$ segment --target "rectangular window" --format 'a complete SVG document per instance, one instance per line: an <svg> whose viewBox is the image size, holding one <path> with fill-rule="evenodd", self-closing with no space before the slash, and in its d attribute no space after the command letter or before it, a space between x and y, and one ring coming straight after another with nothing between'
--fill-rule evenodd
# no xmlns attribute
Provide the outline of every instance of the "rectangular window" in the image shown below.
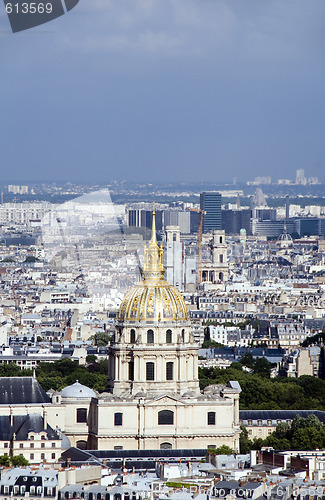
<svg viewBox="0 0 325 500"><path fill-rule="evenodd" d="M52 448L55 448L56 447L56 443L54 441L52 444Z"/></svg>
<svg viewBox="0 0 325 500"><path fill-rule="evenodd" d="M146 365L146 380L149 381L153 381L154 379L154 363L152 362L147 362Z"/></svg>
<svg viewBox="0 0 325 500"><path fill-rule="evenodd" d="M41 443L41 448L45 448L45 443Z"/></svg>
<svg viewBox="0 0 325 500"><path fill-rule="evenodd" d="M30 460L33 460L34 458L34 454L30 454Z"/></svg>
<svg viewBox="0 0 325 500"><path fill-rule="evenodd" d="M114 425L117 426L122 426L123 424L123 414L121 413L115 413L114 416Z"/></svg>
<svg viewBox="0 0 325 500"><path fill-rule="evenodd" d="M114 446L114 450L123 450L123 446Z"/></svg>
<svg viewBox="0 0 325 500"><path fill-rule="evenodd" d="M85 408L78 408L77 411L76 419L77 423L86 423L87 421L87 409Z"/></svg>
<svg viewBox="0 0 325 500"><path fill-rule="evenodd" d="M166 380L173 380L173 362L167 362L166 367Z"/></svg>
<svg viewBox="0 0 325 500"><path fill-rule="evenodd" d="M8 443L5 442L4 444L4 448L8 448Z"/></svg>
<svg viewBox="0 0 325 500"><path fill-rule="evenodd" d="M22 443L20 443L19 447L22 448L24 447L24 444Z"/></svg>
<svg viewBox="0 0 325 500"><path fill-rule="evenodd" d="M134 362L129 362L128 365L129 377L129 381L133 381L134 379Z"/></svg>
<svg viewBox="0 0 325 500"><path fill-rule="evenodd" d="M214 412L208 412L207 421L208 425L215 425L216 421L216 413Z"/></svg>
<svg viewBox="0 0 325 500"><path fill-rule="evenodd" d="M41 453L41 460L44 460L45 458L45 454L43 453Z"/></svg>
<svg viewBox="0 0 325 500"><path fill-rule="evenodd" d="M30 446L30 448L34 448L34 443L31 443Z"/></svg>
<svg viewBox="0 0 325 500"><path fill-rule="evenodd" d="M51 456L52 459L55 459L56 457L55 453L52 453Z"/></svg>

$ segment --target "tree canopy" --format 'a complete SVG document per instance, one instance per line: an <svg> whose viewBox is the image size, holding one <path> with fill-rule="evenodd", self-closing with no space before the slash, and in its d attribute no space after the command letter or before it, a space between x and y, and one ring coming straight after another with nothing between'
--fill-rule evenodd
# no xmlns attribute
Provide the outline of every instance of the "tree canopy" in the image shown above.
<svg viewBox="0 0 325 500"><path fill-rule="evenodd" d="M325 425L314 415L309 415L306 419L297 414L291 424L282 422L278 424L275 431L264 439L258 438L251 440L248 437L247 429L241 425L240 446L241 453L248 453L250 449L259 449L263 446L273 447L276 450L312 450L325 448Z"/></svg>
<svg viewBox="0 0 325 500"><path fill-rule="evenodd" d="M288 378L280 377L269 379L270 365L261 360L254 360L251 365L248 359L245 360L245 366L249 365L252 366L253 373L249 373L242 369L242 364L237 362L233 363L228 369L212 368L199 368L199 373L200 385L202 389L211 384L223 384L227 385L230 380L238 380L242 390L240 394L240 409L290 409L295 410L312 409L325 410L325 380L310 376L305 375L298 378Z"/></svg>

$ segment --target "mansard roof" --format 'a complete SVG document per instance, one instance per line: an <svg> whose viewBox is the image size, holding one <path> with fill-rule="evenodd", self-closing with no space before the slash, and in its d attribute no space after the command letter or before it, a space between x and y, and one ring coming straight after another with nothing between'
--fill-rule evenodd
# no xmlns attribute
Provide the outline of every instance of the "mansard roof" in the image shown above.
<svg viewBox="0 0 325 500"><path fill-rule="evenodd" d="M42 388L36 379L32 377L0 377L0 405L18 405L39 404L50 403L51 399Z"/></svg>
<svg viewBox="0 0 325 500"><path fill-rule="evenodd" d="M240 420L245 421L249 420L256 421L260 420L262 421L273 420L271 421L284 420L293 420L297 414L298 415L304 418L308 417L310 415L314 415L319 418L321 422L325 423L325 412L317 410L239 410L239 416Z"/></svg>
<svg viewBox="0 0 325 500"><path fill-rule="evenodd" d="M0 441L10 441L15 433L15 440L20 441L24 441L28 439L28 434L32 432L38 434L42 432L46 432L47 438L50 440L58 440L60 439L57 433L48 424L44 430L44 420L41 414L31 414L27 415L16 415L12 417L12 425L10 425L10 416L0 416Z"/></svg>

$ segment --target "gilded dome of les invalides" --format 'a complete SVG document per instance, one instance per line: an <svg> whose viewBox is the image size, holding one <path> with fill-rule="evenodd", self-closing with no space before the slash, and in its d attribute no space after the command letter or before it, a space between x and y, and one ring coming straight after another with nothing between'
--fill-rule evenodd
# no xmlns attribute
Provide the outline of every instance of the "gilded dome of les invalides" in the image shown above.
<svg viewBox="0 0 325 500"><path fill-rule="evenodd" d="M189 315L184 299L178 290L163 279L165 273L163 263L163 248L158 245L156 237L155 214L153 211L152 234L151 239L148 247L145 247L145 259L143 271L143 279L132 288L125 296L120 306L118 316L119 321L139 322L154 321L164 322L177 321L188 321Z"/></svg>

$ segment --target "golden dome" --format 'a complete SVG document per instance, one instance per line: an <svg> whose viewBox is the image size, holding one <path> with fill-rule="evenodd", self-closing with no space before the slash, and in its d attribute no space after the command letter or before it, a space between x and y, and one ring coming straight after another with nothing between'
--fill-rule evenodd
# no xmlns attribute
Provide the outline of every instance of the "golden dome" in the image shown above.
<svg viewBox="0 0 325 500"><path fill-rule="evenodd" d="M157 283L148 283L144 281L138 283L127 293L120 306L118 317L119 321L159 321L188 320L188 311L184 299L177 289L165 281L161 280Z"/></svg>
<svg viewBox="0 0 325 500"><path fill-rule="evenodd" d="M118 321L160 321L165 322L181 320L186 322L189 318L188 310L183 297L177 289L163 279L165 271L163 264L163 248L158 245L156 237L155 214L153 211L152 234L148 247L145 247L145 257L142 281L136 284L125 296L120 306L118 316Z"/></svg>

